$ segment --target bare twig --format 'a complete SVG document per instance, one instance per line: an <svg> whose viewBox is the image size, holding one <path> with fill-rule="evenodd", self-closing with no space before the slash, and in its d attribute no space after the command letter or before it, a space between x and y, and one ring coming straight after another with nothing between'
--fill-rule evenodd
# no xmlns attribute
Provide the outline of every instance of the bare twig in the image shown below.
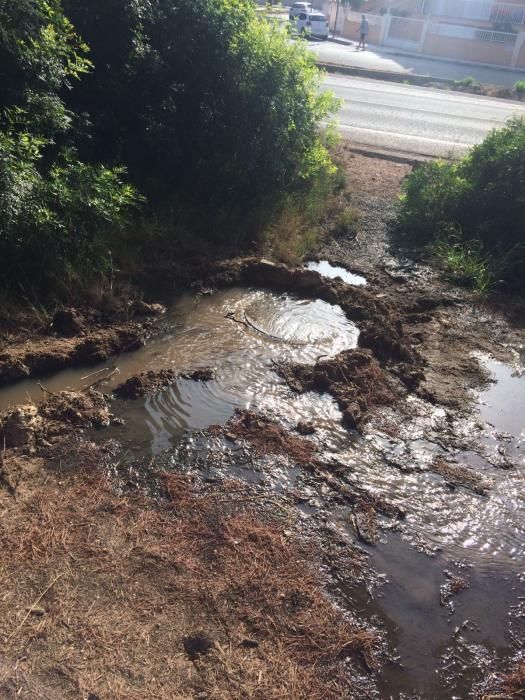
<svg viewBox="0 0 525 700"><path fill-rule="evenodd" d="M43 393L45 393L51 395L55 395L56 392L54 392L48 389L39 381L38 380L37 384Z"/></svg>
<svg viewBox="0 0 525 700"><path fill-rule="evenodd" d="M24 617L20 624L15 628L7 638L5 642L7 644L22 628L28 618L33 611L42 599L46 594L53 586L63 575L63 573L59 573L50 583L33 603L30 607L27 613Z"/></svg>

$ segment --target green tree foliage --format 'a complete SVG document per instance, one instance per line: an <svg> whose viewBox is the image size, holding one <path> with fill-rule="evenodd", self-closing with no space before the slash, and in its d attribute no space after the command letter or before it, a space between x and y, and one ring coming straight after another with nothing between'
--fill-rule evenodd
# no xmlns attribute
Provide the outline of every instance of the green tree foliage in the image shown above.
<svg viewBox="0 0 525 700"><path fill-rule="evenodd" d="M91 67L86 57L86 47L79 39L57 0L0 0L0 273L3 286L15 291L38 292L48 284L67 283L66 277L77 266L103 268L107 257L107 238L122 221L123 212L135 202L134 190L122 180L122 168L109 169L100 164L88 164L78 161L74 146L77 133L74 114L68 109L61 96Z"/></svg>
<svg viewBox="0 0 525 700"><path fill-rule="evenodd" d="M275 199L278 194L295 190L330 165L318 132L321 120L336 106L331 96L319 94L319 75L312 56L300 44L292 46L286 33L257 15L251 0L94 0L88 4L79 0L65 0L65 6L77 29L90 46L95 69L71 95L76 110L88 113L94 126L92 139L86 150L127 166L133 181L156 207L174 207L201 218L203 227L210 227L221 212L244 217Z"/></svg>
<svg viewBox="0 0 525 700"><path fill-rule="evenodd" d="M314 59L300 42L292 46L285 31L258 16L250 0L0 0L0 270L5 284L13 289L21 281L26 289L42 289L72 278L77 270L103 271L115 242L124 240L118 231L124 229L131 234L124 238L128 258L140 244L128 217L139 201L146 202L139 227L154 229L162 250L176 249L180 232L216 240L255 238L287 198L306 191L333 169L320 129L321 123L337 105L333 98L319 92L320 82Z"/></svg>
<svg viewBox="0 0 525 700"><path fill-rule="evenodd" d="M397 224L398 233L403 241L411 244L424 245L439 242L441 250L447 242L457 251L461 248L471 260L485 261L494 279L504 281L509 287L525 289L525 119L514 118L502 129L493 131L459 163L434 162L426 163L414 170L405 183Z"/></svg>

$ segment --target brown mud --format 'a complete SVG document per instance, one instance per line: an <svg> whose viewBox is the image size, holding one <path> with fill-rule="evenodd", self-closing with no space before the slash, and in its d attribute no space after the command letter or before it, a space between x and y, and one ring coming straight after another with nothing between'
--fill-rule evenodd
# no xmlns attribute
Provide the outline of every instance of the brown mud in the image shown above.
<svg viewBox="0 0 525 700"><path fill-rule="evenodd" d="M70 367L96 364L116 355L137 349L151 333L155 318L163 315L166 309L163 305L139 300L115 299L110 309L84 308L64 308L56 311L50 323L33 332L0 319L0 385L28 377L41 375ZM136 317L145 317L144 321L138 321Z"/></svg>
<svg viewBox="0 0 525 700"><path fill-rule="evenodd" d="M207 263L177 275L201 294L229 287L258 287L337 305L359 330L357 348L302 364L280 358L271 366L298 396L313 392L333 396L363 462L371 461L377 472L376 485L364 484L356 455L325 448L316 418L289 424L253 410L239 410L228 423L192 435L163 462L155 455L139 465L112 443L93 442L92 428L112 423L109 399L96 391L52 393L39 405L19 406L0 415L0 439L6 444L0 460L0 510L2 514L0 584L0 692L8 697L193 698L231 697L276 698L480 697L491 689L519 697L522 668L476 690L479 651L468 649L469 673L453 670L468 620L455 633L448 617L476 586L475 577L449 565L436 576L430 560L414 570L412 549L435 555L439 547L425 540L414 517L421 483L409 479L425 471L430 496L441 488L485 500L493 487L493 470L515 468L518 458L499 434L489 436L498 448L489 455L481 425L469 419L474 390L487 385L488 375L476 352L507 361L524 340L520 307L480 299L445 282L438 271L390 250L387 224L408 166L357 156L343 145L339 154L349 173L349 198L360 214L356 237L328 236L317 257L367 277L362 287L254 257ZM43 335L6 340L0 360L0 382L103 359L139 344L151 326L133 321L106 321L67 309ZM403 583L391 588L392 619L400 621L389 639L413 619L430 629L435 621L443 627L442 647L453 632L457 644L424 661L423 680L384 662L381 634L351 617L347 610L365 610L379 585L366 560L369 556L379 568L386 560ZM182 377L214 383L211 369L182 375L172 368L134 375L115 392L121 399L155 395ZM126 478L126 469L150 476L155 488L143 488L143 480ZM389 613L376 602L370 621L377 627ZM436 450L423 464L417 458L418 441ZM416 602L407 612L396 598L401 591ZM394 487L385 495L386 470L397 472ZM493 658L478 670L487 674L498 665ZM407 650L416 655L424 643L418 638ZM422 607L428 585L433 606ZM361 602L344 603L349 589ZM405 480L414 489L397 496ZM141 307L133 312L156 313L161 309ZM480 472L462 458L472 454ZM337 606L325 590L335 586ZM256 325L245 332L263 333Z"/></svg>
<svg viewBox="0 0 525 700"><path fill-rule="evenodd" d="M151 370L134 375L121 384L117 386L114 390L115 395L123 399L136 399L157 392L161 389L173 385L180 378L196 381L211 381L214 377L214 370L210 368L196 369L192 372L178 373L170 369Z"/></svg>

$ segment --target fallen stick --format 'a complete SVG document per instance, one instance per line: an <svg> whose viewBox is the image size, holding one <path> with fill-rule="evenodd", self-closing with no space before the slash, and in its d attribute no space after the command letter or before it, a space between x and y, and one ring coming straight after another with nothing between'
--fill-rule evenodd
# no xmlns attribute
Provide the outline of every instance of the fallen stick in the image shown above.
<svg viewBox="0 0 525 700"><path fill-rule="evenodd" d="M46 393L50 395L55 395L56 392L54 392L48 389L39 381L37 383L42 392Z"/></svg>
<svg viewBox="0 0 525 700"><path fill-rule="evenodd" d="M98 379L93 382L82 388L82 391L86 391L108 380L117 373L121 371L116 367L115 366L109 374Z"/></svg>
<svg viewBox="0 0 525 700"><path fill-rule="evenodd" d="M20 630L23 626L30 615L42 599L46 594L52 587L63 575L63 573L59 573L53 580L44 590L40 595L34 602L30 607L27 613L24 617L22 621L13 631L7 638L5 642L7 644Z"/></svg>

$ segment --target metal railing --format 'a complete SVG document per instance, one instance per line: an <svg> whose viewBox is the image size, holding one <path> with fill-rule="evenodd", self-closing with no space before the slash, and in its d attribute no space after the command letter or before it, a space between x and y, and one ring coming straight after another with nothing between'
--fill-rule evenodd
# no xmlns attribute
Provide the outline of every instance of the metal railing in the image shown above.
<svg viewBox="0 0 525 700"><path fill-rule="evenodd" d="M480 29L463 25L456 25L441 23L432 23L429 27L429 33L436 34L440 36L470 40L475 40L487 43L493 43L514 46L517 38L517 34L490 30Z"/></svg>
<svg viewBox="0 0 525 700"><path fill-rule="evenodd" d="M424 9L425 14L448 16L452 18L490 21L499 24L521 25L525 23L525 6L502 2L493 2L486 0L425 0Z"/></svg>

